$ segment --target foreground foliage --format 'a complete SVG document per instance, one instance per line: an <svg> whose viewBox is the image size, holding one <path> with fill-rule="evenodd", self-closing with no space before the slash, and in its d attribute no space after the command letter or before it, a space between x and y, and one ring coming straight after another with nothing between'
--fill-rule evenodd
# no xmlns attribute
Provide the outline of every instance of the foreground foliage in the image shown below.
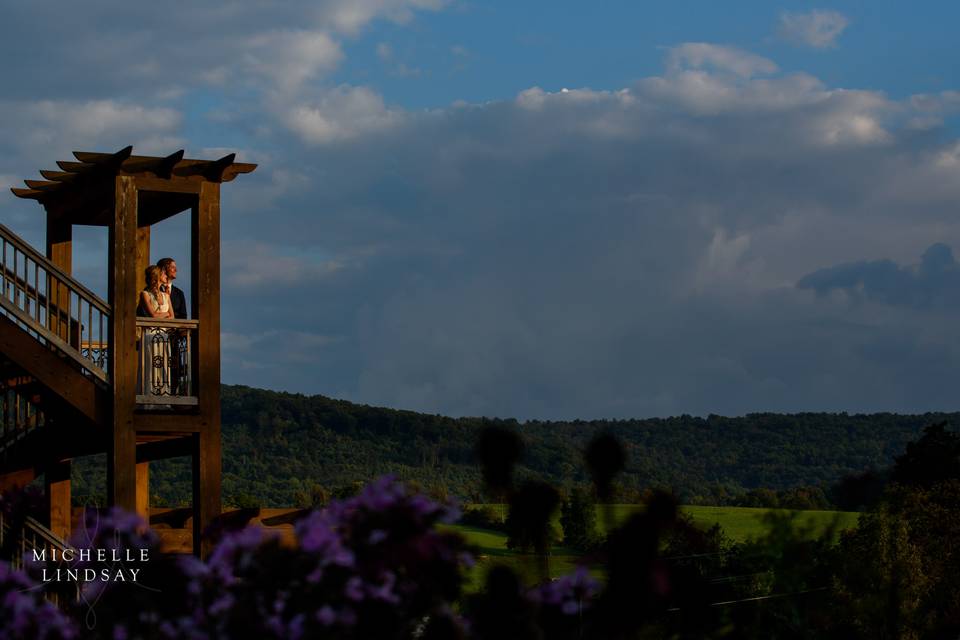
<svg viewBox="0 0 960 640"><path fill-rule="evenodd" d="M735 544L717 527L704 531L680 511L673 494L651 491L644 508L616 524L606 503L601 505L606 535L575 572L551 581L549 546L561 494L550 486L513 477L520 447L506 446L508 463L490 453L500 448L477 447L489 496L501 496L511 506L504 526L517 547L531 550L525 572L493 565L478 591L464 596L464 576L475 555L462 538L443 524L456 520L457 511L388 476L366 487L355 497L334 501L296 523L296 545L285 546L258 528L222 533L209 560L158 558L157 538L136 516L115 511L88 520L75 545L93 547L149 550L153 557L139 582L85 583L79 603L65 614L52 609L38 596L36 579L3 566L0 575L0 636L7 638L276 638L580 639L661 638L955 638L960 632L960 511L960 445L960 436L933 426L898 460L891 471L897 482L888 487L879 506L863 516L858 527L837 537L832 530L816 536L790 512L769 512L763 536ZM611 438L605 437L593 440L585 450L597 500L610 499L613 475L627 459ZM31 500L5 498L0 505L11 523ZM489 433L481 442L508 444L512 431ZM572 519L566 510L573 537L590 528L589 523ZM933 476L923 458L928 455L941 462ZM534 587L527 586L520 574L533 575Z"/></svg>

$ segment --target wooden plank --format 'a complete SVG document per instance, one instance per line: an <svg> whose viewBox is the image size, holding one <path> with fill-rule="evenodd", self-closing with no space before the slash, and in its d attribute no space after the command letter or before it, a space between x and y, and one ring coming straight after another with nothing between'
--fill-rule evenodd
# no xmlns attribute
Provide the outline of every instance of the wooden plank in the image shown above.
<svg viewBox="0 0 960 640"><path fill-rule="evenodd" d="M46 227L46 248L45 255L62 273L68 276L72 274L72 225L48 215ZM53 293L48 298L54 310L61 309L70 310L69 290L63 286L58 286L58 278L52 275L47 278L46 287L47 291ZM47 328L65 341L69 341L69 315L65 321L61 319L61 313L51 313L48 305Z"/></svg>
<svg viewBox="0 0 960 640"><path fill-rule="evenodd" d="M196 434L193 458L193 484L194 530L195 549L199 549L201 558L206 558L212 550L214 541L202 537L203 531L221 514L221 444L218 429L216 435L207 430Z"/></svg>
<svg viewBox="0 0 960 640"><path fill-rule="evenodd" d="M26 486L36 478L36 473L33 468L29 468L10 473L0 475L0 492L5 492L17 488L22 488Z"/></svg>
<svg viewBox="0 0 960 640"><path fill-rule="evenodd" d="M45 192L54 191L59 189L63 186L61 182L44 181L40 181L28 179L24 181L27 187L33 190Z"/></svg>
<svg viewBox="0 0 960 640"><path fill-rule="evenodd" d="M51 391L68 403L88 419L98 424L102 424L109 413L110 402L90 377L86 377L76 368L53 351L31 337L7 317L0 315L0 353L27 371Z"/></svg>
<svg viewBox="0 0 960 640"><path fill-rule="evenodd" d="M193 512L191 508L178 508L160 507L152 510L150 520L150 525L158 528L165 527L173 529L177 529L192 528L192 520Z"/></svg>
<svg viewBox="0 0 960 640"><path fill-rule="evenodd" d="M199 399L195 396L176 396L146 395L138 394L136 397L136 403L139 405L144 405L148 406L157 405L186 406L195 406L199 405Z"/></svg>
<svg viewBox="0 0 960 640"><path fill-rule="evenodd" d="M135 328L137 279L136 270L137 195L134 178L118 175L115 179L114 219L109 231L108 283L110 307L114 312L110 315L112 403L112 429L111 448L108 458L108 499L110 504L132 511L136 509L136 436L134 428L134 413L136 389L137 360Z"/></svg>
<svg viewBox="0 0 960 640"><path fill-rule="evenodd" d="M191 529L173 529L165 528L163 529L157 529L161 545L160 547L161 553L182 554L188 554L193 552Z"/></svg>
<svg viewBox="0 0 960 640"><path fill-rule="evenodd" d="M71 463L66 461L52 463L44 468L46 498L49 515L48 526L51 531L62 538L67 539L71 533Z"/></svg>
<svg viewBox="0 0 960 640"><path fill-rule="evenodd" d="M64 172L73 173L85 173L90 171L97 165L82 162L62 161L56 161L56 163Z"/></svg>
<svg viewBox="0 0 960 640"><path fill-rule="evenodd" d="M20 198L29 199L38 199L46 193L39 191L31 189L17 188L11 188L11 192L16 196Z"/></svg>
<svg viewBox="0 0 960 640"><path fill-rule="evenodd" d="M76 179L77 175L74 173L60 171L44 170L39 170L41 175L48 180L58 182L68 183Z"/></svg>
<svg viewBox="0 0 960 640"><path fill-rule="evenodd" d="M144 462L191 455L193 440L192 436L188 435L181 437L172 439L140 444L137 445L137 460L138 464Z"/></svg>
<svg viewBox="0 0 960 640"><path fill-rule="evenodd" d="M203 429L206 422L201 416L190 413L163 413L152 411L137 411L134 415L134 423L136 431L181 432L198 432Z"/></svg>
<svg viewBox="0 0 960 640"><path fill-rule="evenodd" d="M134 290L134 294L139 302L140 291L144 287L145 281L145 272L147 267L151 265L150 254L151 230L149 226L142 227L138 226L136 230L136 264L135 266L138 285Z"/></svg>
<svg viewBox="0 0 960 640"><path fill-rule="evenodd" d="M149 485L149 462L140 462L138 461L136 465L136 512L149 523L150 514Z"/></svg>
<svg viewBox="0 0 960 640"><path fill-rule="evenodd" d="M146 157L132 156L123 163L121 168L125 173L136 174L146 172L152 173L159 178L170 179L174 166L182 160L184 155L184 150L181 149L165 157Z"/></svg>
<svg viewBox="0 0 960 640"><path fill-rule="evenodd" d="M168 193L177 193L198 194L200 191L200 182L180 179L169 180L150 176L136 176L137 185L139 190Z"/></svg>
<svg viewBox="0 0 960 640"><path fill-rule="evenodd" d="M92 163L98 165L115 166L119 167L126 160L131 157L133 147L130 145L114 153L96 153L77 151L73 152L74 157L81 162L88 163Z"/></svg>
<svg viewBox="0 0 960 640"><path fill-rule="evenodd" d="M197 374L197 392L200 404L199 413L207 421L198 438L198 450L195 454L195 508L198 512L198 520L195 526L195 536L199 541L199 533L220 514L221 506L220 377L220 189L217 183L203 182L198 205L192 210L192 271L192 307L199 322L195 349L196 358L194 370ZM202 557L210 551L210 542L205 540L201 548Z"/></svg>

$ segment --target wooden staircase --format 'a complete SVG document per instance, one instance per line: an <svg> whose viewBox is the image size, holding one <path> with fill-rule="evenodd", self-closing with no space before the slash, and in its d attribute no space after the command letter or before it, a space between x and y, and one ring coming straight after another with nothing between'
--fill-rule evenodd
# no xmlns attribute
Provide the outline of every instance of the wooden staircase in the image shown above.
<svg viewBox="0 0 960 640"><path fill-rule="evenodd" d="M48 450L48 455L61 455L76 442L89 440L97 426L102 426L108 408L110 384L108 375L109 343L107 336L110 314L107 304L4 226L0 225L0 388L0 473L27 470L37 459L34 450L40 441ZM73 436L58 428L72 426Z"/></svg>

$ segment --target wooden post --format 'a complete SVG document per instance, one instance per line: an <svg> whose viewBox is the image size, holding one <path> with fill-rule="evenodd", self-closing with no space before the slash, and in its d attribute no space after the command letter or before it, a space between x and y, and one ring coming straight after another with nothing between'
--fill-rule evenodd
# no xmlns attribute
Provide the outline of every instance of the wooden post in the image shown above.
<svg viewBox="0 0 960 640"><path fill-rule="evenodd" d="M53 215L48 214L46 229L46 256L58 267L68 275L72 273L72 225L68 222L56 220ZM57 280L51 277L46 284L52 312L48 315L47 322L48 328L67 342L70 338L69 313L70 303L68 291L62 287L57 287ZM61 316L60 309L68 310L66 320Z"/></svg>
<svg viewBox="0 0 960 640"><path fill-rule="evenodd" d="M145 280L145 270L151 264L150 255L151 227L146 226L144 227L138 227L136 231L136 281L138 286L134 290L134 295L139 297L139 291L143 288Z"/></svg>
<svg viewBox="0 0 960 640"><path fill-rule="evenodd" d="M192 307L199 322L196 351L197 389L201 424L193 456L194 549L202 557L206 557L212 548L209 540L201 540L201 534L221 513L220 367L220 184L213 182L202 182L199 201L192 211L191 236Z"/></svg>
<svg viewBox="0 0 960 640"><path fill-rule="evenodd" d="M149 524L150 510L149 473L149 462L140 462L136 464L136 512Z"/></svg>
<svg viewBox="0 0 960 640"><path fill-rule="evenodd" d="M135 261L130 258L136 255L137 235L137 194L134 178L127 176L116 176L115 181L114 215L109 233L109 303L112 309L110 320L111 349L110 374L112 385L112 432L107 471L109 503L131 511L136 510L136 436L133 424L133 415L135 403L137 364L135 337L135 319L137 282Z"/></svg>
<svg viewBox="0 0 960 640"><path fill-rule="evenodd" d="M67 540L71 533L71 462L65 461L52 463L44 469L47 505L49 512L49 529L62 538Z"/></svg>

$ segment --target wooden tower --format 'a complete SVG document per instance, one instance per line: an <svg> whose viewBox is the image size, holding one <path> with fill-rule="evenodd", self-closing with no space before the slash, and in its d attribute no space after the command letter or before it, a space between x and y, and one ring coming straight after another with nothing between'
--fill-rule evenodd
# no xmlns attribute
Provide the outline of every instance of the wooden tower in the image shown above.
<svg viewBox="0 0 960 640"><path fill-rule="evenodd" d="M71 527L70 460L78 456L106 452L108 503L149 516L149 461L188 454L192 459L194 552L206 555L208 542L201 543L201 533L220 513L221 448L220 435L220 185L255 169L255 165L234 162L234 154L212 161L183 159L183 150L166 157L133 156L131 146L115 154L75 152L76 161L58 161L60 171L42 171L43 181L26 180L26 189L12 189L16 196L37 200L46 212L46 248L42 254L0 224L2 247L0 277L0 386L3 430L0 440L0 489L44 474L51 532L66 537ZM190 213L191 242L176 259L190 264L189 318L180 321L137 317L137 304L150 258L151 225L184 212ZM103 301L71 276L73 225L96 225L108 228L108 299Z"/></svg>

